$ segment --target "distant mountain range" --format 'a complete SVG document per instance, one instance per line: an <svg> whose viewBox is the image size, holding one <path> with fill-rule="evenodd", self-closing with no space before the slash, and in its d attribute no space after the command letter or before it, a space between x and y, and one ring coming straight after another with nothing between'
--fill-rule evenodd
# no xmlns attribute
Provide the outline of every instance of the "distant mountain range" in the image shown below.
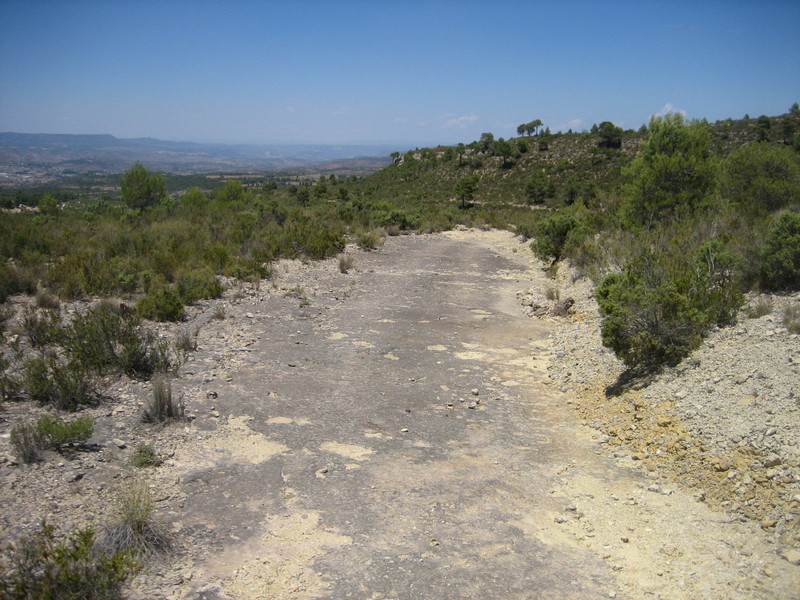
<svg viewBox="0 0 800 600"><path fill-rule="evenodd" d="M390 162L389 154L399 148L386 145L298 145L282 144L256 145L204 144L200 143L167 141L150 138L125 139L107 135L34 134L0 132L0 182L9 183L41 182L79 173L121 173L138 160L151 169L167 172L182 173L241 170L289 170L306 167L320 167L331 160L338 164L351 160L362 169L374 170L384 166Z"/></svg>

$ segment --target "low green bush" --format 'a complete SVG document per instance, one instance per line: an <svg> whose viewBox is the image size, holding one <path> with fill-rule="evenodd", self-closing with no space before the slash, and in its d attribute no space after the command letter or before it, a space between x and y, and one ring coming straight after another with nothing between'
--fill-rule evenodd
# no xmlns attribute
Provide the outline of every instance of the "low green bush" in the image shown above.
<svg viewBox="0 0 800 600"><path fill-rule="evenodd" d="M147 467L156 467L163 464L163 459L157 454L152 445L148 444L141 444L137 445L131 458L131 464L136 467L142 468Z"/></svg>
<svg viewBox="0 0 800 600"><path fill-rule="evenodd" d="M50 310L39 311L29 306L24 312L21 319L21 325L32 347L42 349L54 342L57 338L59 333L60 316L57 312Z"/></svg>
<svg viewBox="0 0 800 600"><path fill-rule="evenodd" d="M47 414L39 418L36 425L36 429L44 445L59 452L62 447L71 444L78 444L86 442L92 435L95 422L94 418L84 415L70 421L65 421L54 415Z"/></svg>
<svg viewBox="0 0 800 600"><path fill-rule="evenodd" d="M176 321L182 321L185 317L185 311L184 306L179 297L170 287L161 287L150 292L143 297L137 302L136 309L137 314L142 318L163 322Z"/></svg>
<svg viewBox="0 0 800 600"><path fill-rule="evenodd" d="M123 600L123 584L138 571L139 565L125 552L105 552L94 547L95 536L92 529L77 530L65 541L57 540L53 527L44 522L38 532L4 548L0 562L0 598L11 600Z"/></svg>
<svg viewBox="0 0 800 600"><path fill-rule="evenodd" d="M602 317L601 330L603 344L612 349L627 366L642 371L653 370L665 364L675 364L700 345L704 336L712 326L731 324L744 299L736 274L737 256L715 240L702 246L692 262L665 252L647 251L629 264L623 272L607 275L595 291Z"/></svg>

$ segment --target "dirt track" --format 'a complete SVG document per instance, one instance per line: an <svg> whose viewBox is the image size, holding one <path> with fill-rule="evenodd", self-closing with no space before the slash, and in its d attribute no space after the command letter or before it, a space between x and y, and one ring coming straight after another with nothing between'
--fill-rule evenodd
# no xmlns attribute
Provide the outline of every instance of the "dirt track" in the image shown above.
<svg viewBox="0 0 800 600"><path fill-rule="evenodd" d="M656 477L604 456L560 396L546 385L547 334L556 324L523 317L515 292L547 281L542 273L506 234L456 234L392 239L380 253L358 254L355 273L340 274L333 263L303 267L295 265L276 275L281 288L229 307L229 319L202 327L201 344L182 377L189 405L198 417L159 476L181 505L172 514L178 528L197 543L190 551L193 563L175 592L195 598L594 598L785 597L785 583L797 574L753 551L750 534L674 488L647 491Z"/></svg>
<svg viewBox="0 0 800 600"><path fill-rule="evenodd" d="M193 421L157 429L139 423L141 406L151 393L150 385L121 379L111 387L115 405L98 407L94 439L104 451L27 466L4 467L3 522L32 528L44 517L68 528L106 523L115 490L146 472L157 501L157 516L174 532L175 552L171 559L158 559L134 582L131 599L169 598L174 600L425 599L779 599L800 597L800 568L785 560L756 524L737 523L728 513L716 512L666 477L595 441L603 436L587 427L547 376L552 342L546 337L564 322L524 317L517 292L551 285L526 246L507 232L467 232L390 238L380 252L355 253L355 269L342 275L335 260L316 263L282 262L264 288L229 289L224 299L191 309L188 327L199 327L198 345L172 386L183 397ZM132 447L144 440L170 458L157 469L135 470L129 463Z"/></svg>

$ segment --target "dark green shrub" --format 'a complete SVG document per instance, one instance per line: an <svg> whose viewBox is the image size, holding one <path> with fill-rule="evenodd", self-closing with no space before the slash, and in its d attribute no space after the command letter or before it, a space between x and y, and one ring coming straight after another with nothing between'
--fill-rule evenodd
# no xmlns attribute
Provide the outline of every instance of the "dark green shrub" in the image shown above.
<svg viewBox="0 0 800 600"><path fill-rule="evenodd" d="M787 206L800 198L800 162L796 152L784 145L761 142L743 146L733 151L724 162L720 171L719 191L726 198L735 202L741 210L753 214L764 214Z"/></svg>
<svg viewBox="0 0 800 600"><path fill-rule="evenodd" d="M40 312L29 306L23 314L21 321L22 327L27 336L32 347L41 349L52 343L57 339L59 332L60 317L57 312L51 310L47 310Z"/></svg>
<svg viewBox="0 0 800 600"><path fill-rule="evenodd" d="M169 370L173 366L169 356L169 345L165 342L159 342L154 333L143 329L139 316L130 308L125 305L104 301L89 309L86 313L77 316L63 334L63 346L66 353L90 372L104 374L110 371L120 371L133 378L148 379L156 372Z"/></svg>
<svg viewBox="0 0 800 600"><path fill-rule="evenodd" d="M176 292L184 304L192 304L198 300L218 298L222 295L222 286L219 281L209 269L193 269L179 272L175 281Z"/></svg>
<svg viewBox="0 0 800 600"><path fill-rule="evenodd" d="M41 403L51 404L58 409L72 411L83 405L94 403L97 399L97 393L92 379L81 365L74 361L63 363L58 362L54 357L47 358L39 357L27 361L24 365L24 384L30 398Z"/></svg>
<svg viewBox="0 0 800 600"><path fill-rule="evenodd" d="M601 329L603 344L612 349L627 366L645 371L654 369L664 364L675 364L700 345L704 336L712 326L732 323L744 299L737 274L740 257L726 248L722 240L714 240L703 245L692 262L668 252L646 251L627 266L624 272L607 275L595 292L603 319Z"/></svg>
<svg viewBox="0 0 800 600"><path fill-rule="evenodd" d="M595 292L603 318L601 332L603 344L611 349L629 367L650 370L664 364L675 364L700 344L701 338L697 326L697 315L686 296L679 291L675 285L669 282L653 286L648 284L635 267L624 272L607 275Z"/></svg>
<svg viewBox="0 0 800 600"><path fill-rule="evenodd" d="M565 251L580 244L588 234L587 229L583 223L570 214L558 213L539 222L535 227L535 240L531 243L531 247L542 260L550 260L557 261L564 257Z"/></svg>
<svg viewBox="0 0 800 600"><path fill-rule="evenodd" d="M94 418L87 416L81 416L72 421L66 422L53 415L47 414L39 418L36 425L36 429L44 445L58 452L64 446L70 444L78 444L86 442L92 435L95 422Z"/></svg>
<svg viewBox="0 0 800 600"><path fill-rule="evenodd" d="M124 583L140 568L126 552L107 553L94 549L94 530L86 529L75 531L66 542L57 542L53 527L43 523L39 532L6 547L0 559L0 597L9 600L122 600Z"/></svg>
<svg viewBox="0 0 800 600"><path fill-rule="evenodd" d="M139 317L163 322L170 321L182 321L185 317L185 311L184 306L178 296L171 288L165 287L161 287L150 292L138 301L136 307L136 311Z"/></svg>
<svg viewBox="0 0 800 600"><path fill-rule="evenodd" d="M800 213L790 213L781 215L770 228L761 253L762 264L761 271L761 278L764 288L772 290L800 290Z"/></svg>

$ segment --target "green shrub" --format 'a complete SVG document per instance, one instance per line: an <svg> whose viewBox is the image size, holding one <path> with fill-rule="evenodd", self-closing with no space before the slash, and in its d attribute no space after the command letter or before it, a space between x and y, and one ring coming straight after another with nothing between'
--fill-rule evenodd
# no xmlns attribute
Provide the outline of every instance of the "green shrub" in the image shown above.
<svg viewBox="0 0 800 600"><path fill-rule="evenodd" d="M97 551L94 545L94 532L90 529L76 530L64 543L56 540L53 526L43 523L39 532L6 547L0 560L0 597L9 600L123 600L123 584L140 569L138 565L126 552L111 552Z"/></svg>
<svg viewBox="0 0 800 600"><path fill-rule="evenodd" d="M586 226L580 221L570 214L558 213L539 222L535 228L535 239L531 244L532 250L543 260L550 260L557 261L564 257L566 251L580 244L588 234Z"/></svg>
<svg viewBox="0 0 800 600"><path fill-rule="evenodd" d="M59 409L72 411L83 405L94 403L97 398L94 382L83 367L74 361L60 363L54 357L47 358L39 357L27 361L24 365L24 384L30 398L41 403L50 404Z"/></svg>
<svg viewBox="0 0 800 600"><path fill-rule="evenodd" d="M104 374L110 371L120 371L133 378L148 379L156 372L169 370L172 366L168 343L158 341L155 334L143 328L139 316L125 305L105 301L99 303L74 319L72 323L63 333L63 346L66 353L91 373Z"/></svg>
<svg viewBox="0 0 800 600"><path fill-rule="evenodd" d="M141 444L137 445L131 458L131 464L136 467L142 468L145 467L156 467L163 464L163 460L155 451L152 445L148 444Z"/></svg>
<svg viewBox="0 0 800 600"><path fill-rule="evenodd" d="M32 347L41 349L52 343L58 337L60 317L55 311L47 310L40 312L29 306L22 315L21 324L23 329L27 336Z"/></svg>
<svg viewBox="0 0 800 600"><path fill-rule="evenodd" d="M206 299L219 298L222 294L222 286L219 281L209 269L193 269L179 272L175 281L176 292L184 304L192 304L201 299Z"/></svg>
<svg viewBox="0 0 800 600"><path fill-rule="evenodd" d="M627 366L642 371L652 370L664 364L675 364L700 345L704 336L712 326L732 323L744 299L739 284L736 267L741 257L726 249L721 240L713 240L703 245L691 261L668 251L645 251L628 265L624 272L607 275L595 291L602 317L601 332L603 344L612 349Z"/></svg>
<svg viewBox="0 0 800 600"><path fill-rule="evenodd" d="M761 271L761 278L763 287L770 290L800 290L800 213L789 212L782 215L774 222L770 228L761 253L762 264Z"/></svg>
<svg viewBox="0 0 800 600"><path fill-rule="evenodd" d="M53 415L47 414L39 418L36 425L36 429L44 445L56 451L69 444L78 444L86 442L92 435L95 422L94 418L87 416L81 416L70 422L66 422Z"/></svg>
<svg viewBox="0 0 800 600"><path fill-rule="evenodd" d="M765 214L787 206L800 198L800 163L796 152L784 145L759 142L737 148L725 160L720 171L719 192L726 198L735 202L740 209L751 214Z"/></svg>
<svg viewBox="0 0 800 600"><path fill-rule="evenodd" d="M170 321L182 321L185 317L185 309L179 297L171 288L165 287L161 287L150 292L138 301L136 307L137 314L142 318L163 322Z"/></svg>

